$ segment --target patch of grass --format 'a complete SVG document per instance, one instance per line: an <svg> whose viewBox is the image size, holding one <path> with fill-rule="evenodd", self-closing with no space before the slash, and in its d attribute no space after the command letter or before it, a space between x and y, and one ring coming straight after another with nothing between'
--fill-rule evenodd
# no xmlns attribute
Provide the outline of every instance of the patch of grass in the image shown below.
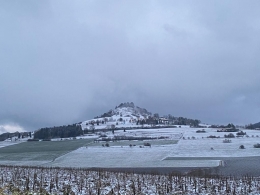
<svg viewBox="0 0 260 195"><path fill-rule="evenodd" d="M56 141L42 142L44 141L38 142L25 142L18 144L0 148L0 160L4 161L8 160L15 161L31 161L52 160L60 156L76 149L92 142L94 140L88 139L79 139L77 140Z"/></svg>

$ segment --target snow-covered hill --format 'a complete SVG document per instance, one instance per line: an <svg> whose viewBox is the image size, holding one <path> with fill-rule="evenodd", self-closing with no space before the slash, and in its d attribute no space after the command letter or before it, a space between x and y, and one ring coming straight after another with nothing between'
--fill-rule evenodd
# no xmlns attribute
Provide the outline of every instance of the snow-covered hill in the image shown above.
<svg viewBox="0 0 260 195"><path fill-rule="evenodd" d="M81 123L82 130L89 130L91 131L95 129L115 129L115 127L120 128L148 126L170 126L168 125L184 126L182 125L193 127L207 127L211 125L206 125L202 124L200 120L195 119L191 119L183 117L175 117L170 114L160 117L158 113L153 114L145 109L134 105L134 103L126 103L122 103L114 109L107 112L93 119L87 120Z"/></svg>
<svg viewBox="0 0 260 195"><path fill-rule="evenodd" d="M133 102L129 103L128 102L126 103L122 103L113 110L111 110L108 112L100 116L103 117L112 117L116 115L116 116L120 115L122 117L127 117L140 118L142 119L152 115L152 113L147 111L146 109L135 106Z"/></svg>
<svg viewBox="0 0 260 195"><path fill-rule="evenodd" d="M147 111L147 110L134 105L134 103L130 103L126 102L128 103L122 103L114 109L107 112L103 114L99 117L97 117L93 119L87 120L81 123L81 124L83 130L87 129L89 130L93 130L93 128L98 129L112 128L115 126L120 128L121 127L136 127L141 126L141 124L137 124L137 121L140 120L146 119L150 116L152 116L152 113Z"/></svg>

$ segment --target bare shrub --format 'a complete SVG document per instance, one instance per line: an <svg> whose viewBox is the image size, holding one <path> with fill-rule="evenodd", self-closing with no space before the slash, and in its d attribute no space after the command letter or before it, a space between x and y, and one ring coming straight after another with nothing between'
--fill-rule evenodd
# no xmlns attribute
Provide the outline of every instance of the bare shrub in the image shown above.
<svg viewBox="0 0 260 195"><path fill-rule="evenodd" d="M260 144L258 143L256 144L254 144L254 148L260 148Z"/></svg>

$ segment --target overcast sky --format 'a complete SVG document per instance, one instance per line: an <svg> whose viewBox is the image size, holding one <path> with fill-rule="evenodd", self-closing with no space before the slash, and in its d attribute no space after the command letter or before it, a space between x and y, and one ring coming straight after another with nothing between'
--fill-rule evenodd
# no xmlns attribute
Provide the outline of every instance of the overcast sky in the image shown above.
<svg viewBox="0 0 260 195"><path fill-rule="evenodd" d="M197 1L147 0L131 0L127 1L115 0L80 0L70 1L0 0L0 131L33 130L45 127L69 124L92 118L105 112L124 102L133 102L137 105L145 108L152 113L169 114L197 119L210 124L226 124L231 122L235 124L244 124L260 122L260 1L256 0L247 1L233 0Z"/></svg>

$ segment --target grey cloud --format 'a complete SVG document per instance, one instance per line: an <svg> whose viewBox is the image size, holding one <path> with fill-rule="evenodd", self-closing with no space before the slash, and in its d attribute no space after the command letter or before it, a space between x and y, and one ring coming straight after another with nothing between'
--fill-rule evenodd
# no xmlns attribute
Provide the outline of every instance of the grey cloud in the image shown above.
<svg viewBox="0 0 260 195"><path fill-rule="evenodd" d="M3 125L4 121L16 122L26 129L31 130L46 126L61 125L81 121L103 113L120 103L130 101L153 112L196 118L209 123L223 123L232 122L242 124L259 121L259 89L260 78L257 73L260 69L259 65L259 25L258 0L247 3L240 1L221 2L217 1L210 3L206 1L183 1L179 2L165 1L79 1L75 2L67 1L0 1L0 22L2 26L0 32L0 100L0 117Z"/></svg>

